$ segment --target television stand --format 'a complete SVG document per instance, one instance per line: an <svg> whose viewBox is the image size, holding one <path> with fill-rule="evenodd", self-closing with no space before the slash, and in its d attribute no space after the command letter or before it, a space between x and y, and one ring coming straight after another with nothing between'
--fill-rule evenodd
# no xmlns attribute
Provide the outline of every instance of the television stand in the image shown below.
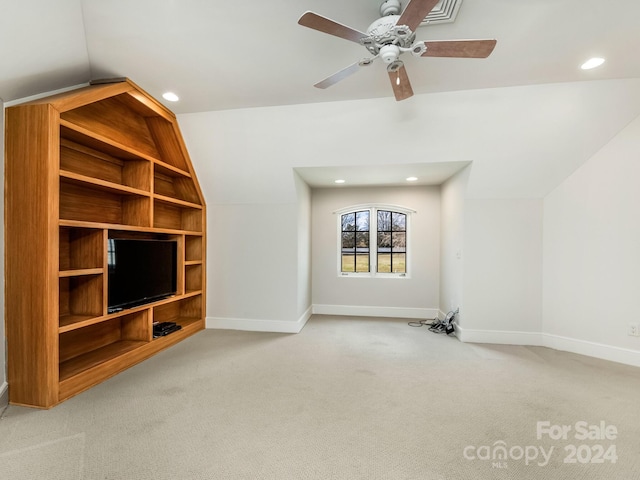
<svg viewBox="0 0 640 480"><path fill-rule="evenodd" d="M205 328L206 205L174 114L128 79L120 79L110 83L100 83L5 109L5 260L7 361L10 404L48 409ZM108 309L109 265L108 239L117 237L138 240L167 239L177 243L176 296L121 310ZM154 338L153 323L174 322L178 328L170 335Z"/></svg>

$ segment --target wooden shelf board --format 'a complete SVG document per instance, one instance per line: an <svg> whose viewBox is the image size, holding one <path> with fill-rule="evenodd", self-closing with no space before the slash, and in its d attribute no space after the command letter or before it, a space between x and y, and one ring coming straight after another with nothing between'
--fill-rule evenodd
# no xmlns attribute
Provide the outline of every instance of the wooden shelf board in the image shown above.
<svg viewBox="0 0 640 480"><path fill-rule="evenodd" d="M202 261L200 260L187 260L189 261L185 261L184 264L185 266L196 265L201 265L202 263Z"/></svg>
<svg viewBox="0 0 640 480"><path fill-rule="evenodd" d="M154 160L155 167L155 171L162 174L173 177L177 177L192 178L191 174L177 167L168 164L159 160Z"/></svg>
<svg viewBox="0 0 640 480"><path fill-rule="evenodd" d="M202 294L202 290L192 290L185 292L182 296L181 294L180 299L184 299L194 297L199 295Z"/></svg>
<svg viewBox="0 0 640 480"><path fill-rule="evenodd" d="M154 199L161 202L165 203L165 204L182 206L190 208L202 210L202 205L197 204L175 198L164 196L165 195L154 194Z"/></svg>
<svg viewBox="0 0 640 480"><path fill-rule="evenodd" d="M136 341L119 341L100 348L66 361L60 364L60 369L59 378L61 382L95 366L102 364L107 361L120 356L144 345L146 342Z"/></svg>
<svg viewBox="0 0 640 480"><path fill-rule="evenodd" d="M59 277L70 277L79 276L96 275L105 273L103 268L90 268L88 269L83 269L65 270L59 272Z"/></svg>
<svg viewBox="0 0 640 480"><path fill-rule="evenodd" d="M196 236L204 236L203 232L197 231L191 231L176 229L171 229L152 227L144 227L128 225L93 222L73 220L61 219L59 221L59 226L64 227L86 228L131 231L150 233L160 233Z"/></svg>
<svg viewBox="0 0 640 480"><path fill-rule="evenodd" d="M61 333L85 326L88 326L93 324L98 323L103 320L103 316L85 315L64 315L60 316L59 323L59 333Z"/></svg>
<svg viewBox="0 0 640 480"><path fill-rule="evenodd" d="M60 170L60 177L64 179L68 182L78 184L84 186L89 185L98 190L106 191L111 193L149 197L150 196L150 192L123 185L118 184L68 171Z"/></svg>

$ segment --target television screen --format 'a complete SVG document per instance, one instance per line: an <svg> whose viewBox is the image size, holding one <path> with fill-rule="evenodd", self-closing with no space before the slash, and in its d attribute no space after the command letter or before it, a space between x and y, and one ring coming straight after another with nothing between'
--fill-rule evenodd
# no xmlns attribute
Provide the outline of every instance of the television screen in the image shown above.
<svg viewBox="0 0 640 480"><path fill-rule="evenodd" d="M152 302L175 294L177 281L177 245L176 241L136 239L108 239L108 312L110 313Z"/></svg>

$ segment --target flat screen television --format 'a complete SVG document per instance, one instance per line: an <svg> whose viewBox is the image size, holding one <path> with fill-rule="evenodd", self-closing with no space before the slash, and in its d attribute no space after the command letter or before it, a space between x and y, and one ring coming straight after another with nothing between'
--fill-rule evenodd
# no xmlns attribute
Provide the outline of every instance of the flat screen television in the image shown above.
<svg viewBox="0 0 640 480"><path fill-rule="evenodd" d="M108 312L111 313L153 302L176 294L177 276L177 242L168 240L132 239L117 239L108 239Z"/></svg>

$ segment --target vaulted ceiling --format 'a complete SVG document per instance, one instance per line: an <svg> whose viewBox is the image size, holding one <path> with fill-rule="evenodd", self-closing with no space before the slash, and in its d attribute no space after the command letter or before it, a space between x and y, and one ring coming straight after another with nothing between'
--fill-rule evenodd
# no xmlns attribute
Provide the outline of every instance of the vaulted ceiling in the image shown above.
<svg viewBox="0 0 640 480"><path fill-rule="evenodd" d="M0 23L0 96L5 102L44 92L85 83L96 78L127 76L157 98L168 89L180 95L181 101L169 107L177 113L387 97L394 99L383 64L377 63L324 91L311 85L368 54L362 46L299 26L296 21L304 11L311 10L362 31L378 16L379 0L288 0L223 2L212 0L1 0ZM463 0L455 23L418 27L417 39L496 38L498 46L488 59L407 58L405 62L415 94L424 93L586 80L640 77L640 62L636 54L640 44L640 2L635 0ZM578 66L593 55L607 58L604 67L584 72Z"/></svg>

